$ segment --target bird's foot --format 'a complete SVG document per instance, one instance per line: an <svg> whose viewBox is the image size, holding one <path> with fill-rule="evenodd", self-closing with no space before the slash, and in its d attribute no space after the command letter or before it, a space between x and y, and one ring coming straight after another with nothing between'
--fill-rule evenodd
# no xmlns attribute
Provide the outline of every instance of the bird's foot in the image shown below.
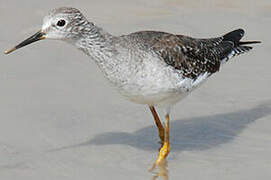
<svg viewBox="0 0 271 180"><path fill-rule="evenodd" d="M157 159L155 163L157 165L158 165L164 162L166 158L170 151L170 146L169 142L164 142L164 143L159 152L158 158Z"/></svg>

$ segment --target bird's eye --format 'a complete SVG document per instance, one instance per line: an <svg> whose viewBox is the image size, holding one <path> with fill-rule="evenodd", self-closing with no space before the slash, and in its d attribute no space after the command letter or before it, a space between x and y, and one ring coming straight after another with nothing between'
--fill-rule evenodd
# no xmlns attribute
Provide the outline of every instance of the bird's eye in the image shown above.
<svg viewBox="0 0 271 180"><path fill-rule="evenodd" d="M66 21L62 19L57 22L57 26L61 27L65 26L66 22Z"/></svg>

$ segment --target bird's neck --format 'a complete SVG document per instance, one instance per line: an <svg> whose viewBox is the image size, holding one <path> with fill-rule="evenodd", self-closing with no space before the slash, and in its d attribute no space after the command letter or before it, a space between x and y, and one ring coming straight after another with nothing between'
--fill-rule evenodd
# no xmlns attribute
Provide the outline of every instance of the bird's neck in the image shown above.
<svg viewBox="0 0 271 180"><path fill-rule="evenodd" d="M96 26L94 26L92 30L83 34L81 38L76 41L75 46L86 54L92 58L99 67L103 73L106 78L112 83L114 84L118 84L118 82L122 80L115 77L119 77L115 74L119 72L118 69L121 64L122 64L121 59L115 57L119 54L115 47L115 43L114 43L117 37L114 36L106 32L100 28Z"/></svg>
<svg viewBox="0 0 271 180"><path fill-rule="evenodd" d="M103 63L114 54L114 48L112 42L113 36L102 29L96 26L91 26L87 31L83 32L80 38L74 43L77 48L82 51L93 59L97 64Z"/></svg>

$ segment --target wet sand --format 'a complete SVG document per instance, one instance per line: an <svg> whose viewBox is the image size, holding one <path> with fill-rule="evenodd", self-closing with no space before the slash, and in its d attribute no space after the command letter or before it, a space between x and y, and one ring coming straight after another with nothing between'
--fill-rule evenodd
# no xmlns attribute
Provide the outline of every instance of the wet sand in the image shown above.
<svg viewBox="0 0 271 180"><path fill-rule="evenodd" d="M270 93L271 85L270 60L271 40L270 36L271 20L271 0L231 0L209 1L168 0L132 1L122 0L112 1L98 0L78 2L69 0L62 3L52 1L29 1L1 0L0 5L1 29L0 48L2 52L39 30L43 16L53 7L70 6L78 8L91 20L116 35L125 34L140 30L158 30L200 37L218 36L240 27L246 30L245 40L262 40L262 45L256 45L253 51L233 59L206 83L184 100L175 106L172 113L171 129L172 151L168 158L168 174L170 180L181 179L224 180L233 179L260 180L271 179L271 140L271 100ZM44 41L36 43L7 56L0 53L0 170L0 179L11 180L36 180L113 179L126 180L151 179L157 174L148 172L156 157L159 146L157 132L150 112L147 107L129 102L119 96L103 77L98 68L91 60L73 47L62 42L54 41Z"/></svg>

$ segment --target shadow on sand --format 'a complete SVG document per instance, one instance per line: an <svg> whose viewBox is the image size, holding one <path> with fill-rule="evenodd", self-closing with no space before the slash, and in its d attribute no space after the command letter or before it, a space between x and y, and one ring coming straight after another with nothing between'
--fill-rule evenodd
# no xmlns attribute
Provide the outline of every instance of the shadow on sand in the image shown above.
<svg viewBox="0 0 271 180"><path fill-rule="evenodd" d="M261 118L271 114L271 103L264 103L253 108L229 113L210 115L211 116L196 117L171 121L171 137L172 151L191 150L203 150L218 146L227 143L232 140L248 125ZM157 150L159 146L158 143L158 136L156 127L153 125L138 130L132 133L120 132L112 132L102 133L97 135L88 141L73 145L63 147L49 151L55 151L83 146L98 145L107 145L122 144L145 150Z"/></svg>

